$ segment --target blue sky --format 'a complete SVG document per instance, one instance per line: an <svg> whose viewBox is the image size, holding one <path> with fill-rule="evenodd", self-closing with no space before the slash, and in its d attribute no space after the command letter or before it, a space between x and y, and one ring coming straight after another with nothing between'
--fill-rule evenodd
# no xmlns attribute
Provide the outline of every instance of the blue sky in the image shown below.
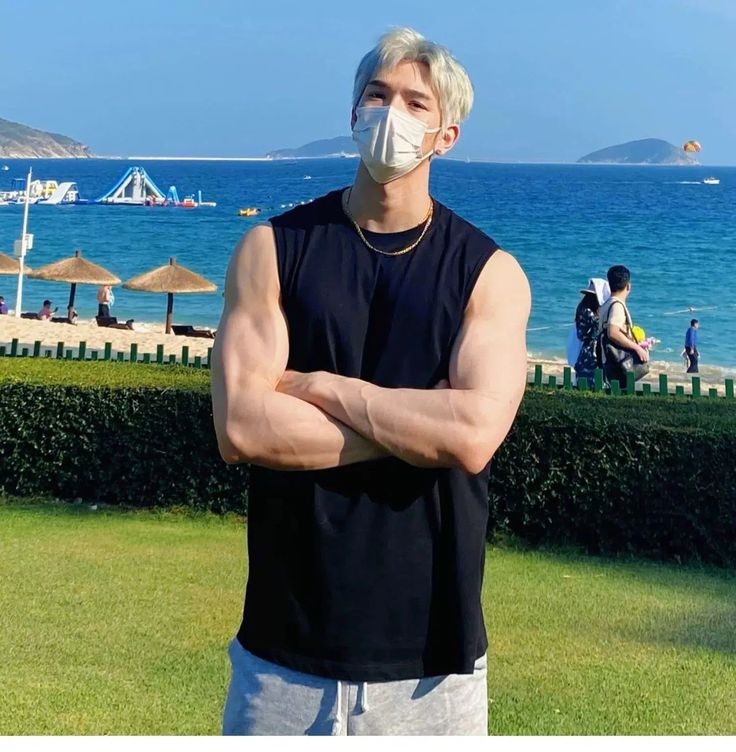
<svg viewBox="0 0 736 752"><path fill-rule="evenodd" d="M106 155L258 156L274 148L297 146L314 139L348 134L352 78L359 59L391 25L407 25L448 46L469 71L476 90L476 105L464 127L454 155L464 158L535 161L569 161L597 148L638 138L659 137L677 144L695 137L705 146L700 160L707 164L736 164L736 99L733 95L736 63L732 50L736 32L736 0L528 0L439 3L399 0L362 2L186 0L133 0L123 3L0 0L0 117L70 135Z"/></svg>

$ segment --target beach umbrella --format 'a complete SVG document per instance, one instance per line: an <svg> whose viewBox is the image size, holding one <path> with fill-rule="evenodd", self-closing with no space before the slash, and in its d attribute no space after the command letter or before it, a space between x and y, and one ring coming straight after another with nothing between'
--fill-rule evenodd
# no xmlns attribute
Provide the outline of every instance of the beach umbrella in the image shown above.
<svg viewBox="0 0 736 752"><path fill-rule="evenodd" d="M67 282L71 284L70 294L68 306L68 315L71 319L71 313L73 308L77 284L106 285L120 284L120 279L116 276L102 267L83 258L80 250L76 250L74 256L49 264L38 269L27 276L31 278L50 281Z"/></svg>
<svg viewBox="0 0 736 752"><path fill-rule="evenodd" d="M19 260L4 253L0 252L0 275L18 275L19 271ZM24 273L28 273L32 271L31 268L24 264Z"/></svg>
<svg viewBox="0 0 736 752"><path fill-rule="evenodd" d="M216 285L203 277L182 266L176 264L175 258L171 257L168 264L144 273L129 280L122 285L126 289L156 293L167 293L166 334L171 333L173 310L173 294L178 293L203 293L216 291Z"/></svg>

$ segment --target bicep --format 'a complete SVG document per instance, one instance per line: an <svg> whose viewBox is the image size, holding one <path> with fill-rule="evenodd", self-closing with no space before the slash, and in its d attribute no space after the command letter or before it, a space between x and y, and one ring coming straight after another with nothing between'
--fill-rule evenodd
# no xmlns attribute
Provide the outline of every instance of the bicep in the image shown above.
<svg viewBox="0 0 736 752"><path fill-rule="evenodd" d="M262 225L251 230L236 247L227 271L224 308L213 350L213 400L223 402L235 393L251 389L274 390L284 372L288 357L288 333L286 321L280 302L280 291L274 239L270 226Z"/></svg>
<svg viewBox="0 0 736 752"><path fill-rule="evenodd" d="M527 355L526 350L526 328L530 310L531 298L528 282L522 269L510 254L499 250L487 262L478 279L465 312L463 323L451 355L450 366L450 384L453 389L470 389L506 402L515 415L526 384Z"/></svg>

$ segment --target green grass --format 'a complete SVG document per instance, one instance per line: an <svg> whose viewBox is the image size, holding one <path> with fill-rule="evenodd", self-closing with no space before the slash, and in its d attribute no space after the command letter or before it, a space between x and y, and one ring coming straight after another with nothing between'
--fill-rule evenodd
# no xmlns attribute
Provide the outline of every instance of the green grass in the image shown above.
<svg viewBox="0 0 736 752"><path fill-rule="evenodd" d="M239 625L246 572L244 525L236 518L186 512L126 512L115 509L92 511L84 505L0 503L0 734L218 734L229 674L226 646ZM529 552L507 545L488 549L483 599L490 640L489 665L490 731L494 734L735 734L736 726L736 575L729 571L588 558L568 552Z"/></svg>

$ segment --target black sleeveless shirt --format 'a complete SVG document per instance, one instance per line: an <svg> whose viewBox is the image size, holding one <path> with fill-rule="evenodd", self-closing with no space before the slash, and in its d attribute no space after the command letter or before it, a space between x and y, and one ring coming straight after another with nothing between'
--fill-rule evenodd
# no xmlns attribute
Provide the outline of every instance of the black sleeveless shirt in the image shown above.
<svg viewBox="0 0 736 752"><path fill-rule="evenodd" d="M280 471L251 466L248 515L249 572L243 619L237 638L247 650L265 659L302 672L349 681L384 681L473 672L474 661L488 649L480 601L488 510L489 466L476 476L454 469L416 468L394 457L318 471ZM450 354L477 276L497 246L493 240L436 201L430 229L416 249L400 256L385 256L366 248L342 210L340 190L270 220L275 236L283 308L288 322L289 348L288 368L305 372L322 370L365 380L382 387L429 389L448 374ZM399 250L419 235L422 226L412 231L387 235L364 232L370 243L384 250Z"/></svg>

